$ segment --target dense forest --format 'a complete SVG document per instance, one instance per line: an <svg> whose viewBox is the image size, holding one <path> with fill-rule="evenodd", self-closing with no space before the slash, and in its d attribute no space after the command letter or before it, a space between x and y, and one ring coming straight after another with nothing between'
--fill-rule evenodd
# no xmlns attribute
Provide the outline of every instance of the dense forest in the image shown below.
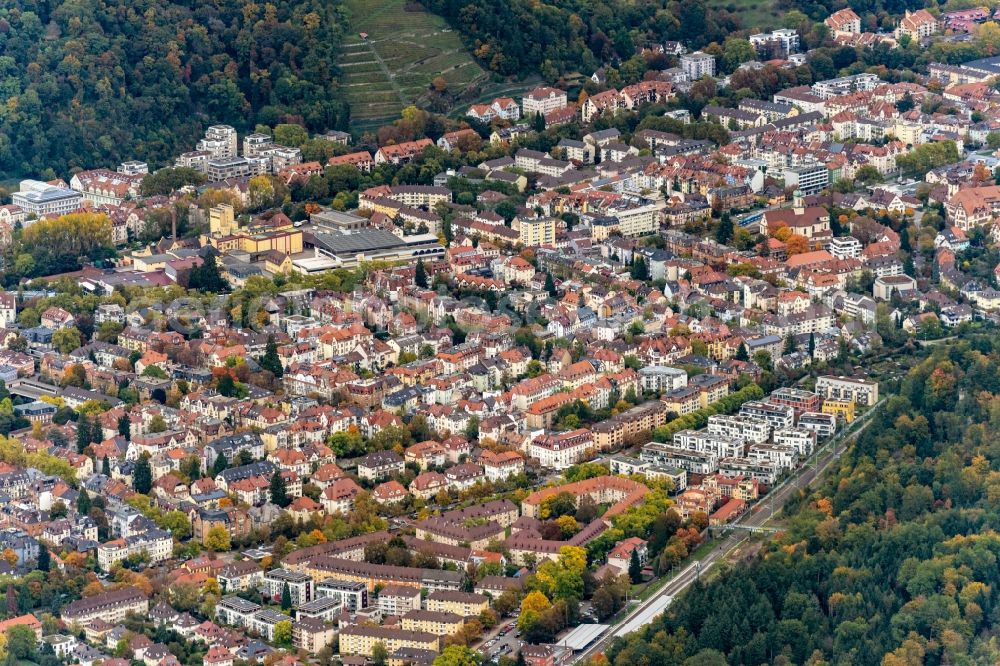
<svg viewBox="0 0 1000 666"><path fill-rule="evenodd" d="M891 397L820 486L789 500L786 529L749 561L730 568L708 584L698 584L672 605L664 617L626 641L616 640L607 655L613 665L798 664L884 664L1000 664L997 628L1000 623L1000 438L1000 336L977 336L940 346L904 378L899 395Z"/></svg>
<svg viewBox="0 0 1000 666"><path fill-rule="evenodd" d="M299 122L311 130L346 129L350 113L338 94L336 55L345 22L338 2L322 0L272 0L266 4L243 0L12 0L0 9L0 176L63 175L72 167L112 166L123 159L138 158L159 165L193 146L209 123L229 123L244 131L259 123Z"/></svg>
<svg viewBox="0 0 1000 666"><path fill-rule="evenodd" d="M614 58L627 59L649 41L682 40L696 47L716 41L721 43L729 33L739 28L739 20L727 10L709 8L703 0L677 1L671 0L564 0L559 2L532 0L427 0L426 5L433 11L442 15L466 37L476 57L492 70L503 75L515 75L535 71L552 80L567 72L582 72L588 75L602 64Z"/></svg>

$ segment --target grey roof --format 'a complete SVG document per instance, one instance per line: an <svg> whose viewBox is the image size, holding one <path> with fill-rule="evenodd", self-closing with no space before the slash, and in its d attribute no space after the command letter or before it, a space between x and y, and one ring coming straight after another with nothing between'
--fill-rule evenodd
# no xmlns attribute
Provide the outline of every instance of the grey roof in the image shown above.
<svg viewBox="0 0 1000 666"><path fill-rule="evenodd" d="M345 254L354 253L399 247L403 242L400 238L389 232L381 229L364 229L353 233L341 235L321 232L310 234L315 240L316 244L336 254Z"/></svg>

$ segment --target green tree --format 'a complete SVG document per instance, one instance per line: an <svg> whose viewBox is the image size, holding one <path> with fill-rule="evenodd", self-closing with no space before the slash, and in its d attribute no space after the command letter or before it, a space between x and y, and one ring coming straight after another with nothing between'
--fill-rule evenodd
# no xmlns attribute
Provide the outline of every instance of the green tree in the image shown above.
<svg viewBox="0 0 1000 666"><path fill-rule="evenodd" d="M190 271L188 279L188 285L190 289L196 290L208 293L224 293L229 291L229 285L221 275L214 254L209 253L205 258L201 265L193 267Z"/></svg>
<svg viewBox="0 0 1000 666"><path fill-rule="evenodd" d="M128 412L118 417L118 434L125 438L126 442L132 439L132 421L128 416Z"/></svg>
<svg viewBox="0 0 1000 666"><path fill-rule="evenodd" d="M479 654L468 647L463 645L448 645L434 660L432 666L479 666L480 662Z"/></svg>
<svg viewBox="0 0 1000 666"><path fill-rule="evenodd" d="M193 168L181 167L167 167L148 174L142 181L141 189L143 196L168 195L188 185L202 185L206 180L205 174Z"/></svg>
<svg viewBox="0 0 1000 666"><path fill-rule="evenodd" d="M164 432L167 430L167 425L163 416L159 414L155 414L150 420L148 431L153 434Z"/></svg>
<svg viewBox="0 0 1000 666"><path fill-rule="evenodd" d="M715 239L721 244L727 245L732 240L734 233L734 224L728 211L722 213L716 232Z"/></svg>
<svg viewBox="0 0 1000 666"><path fill-rule="evenodd" d="M68 354L81 346L82 342L82 337L80 331L74 326L59 329L54 332L52 338L52 344L55 349L64 354Z"/></svg>
<svg viewBox="0 0 1000 666"><path fill-rule="evenodd" d="M76 503L76 510L79 516L88 516L92 505L91 499L87 490L81 488L78 495Z"/></svg>
<svg viewBox="0 0 1000 666"><path fill-rule="evenodd" d="M49 572L51 565L51 557L47 546L43 544L39 548L39 554L37 564L38 571Z"/></svg>
<svg viewBox="0 0 1000 666"><path fill-rule="evenodd" d="M280 378L283 374L283 367L277 352L277 345L273 335L270 335L265 349L265 353L261 359L260 364L263 369L271 372L276 377Z"/></svg>
<svg viewBox="0 0 1000 666"><path fill-rule="evenodd" d="M786 336L783 345L782 354L790 354L794 352L796 348L796 346L794 334L791 333Z"/></svg>
<svg viewBox="0 0 1000 666"><path fill-rule="evenodd" d="M637 584L642 582L642 568L638 552L638 548L633 548L630 558L628 571L629 577L633 583Z"/></svg>
<svg viewBox="0 0 1000 666"><path fill-rule="evenodd" d="M109 478L111 477L110 456L105 455L105 456L102 460L102 466L101 473L105 476Z"/></svg>
<svg viewBox="0 0 1000 666"><path fill-rule="evenodd" d="M548 293L550 297L555 298L558 296L558 291L551 273L547 272L545 274L545 279L544 290Z"/></svg>
<svg viewBox="0 0 1000 666"><path fill-rule="evenodd" d="M428 282L426 270L423 260L421 258L417 263L415 269L415 278L414 283L417 287L424 288L428 288Z"/></svg>
<svg viewBox="0 0 1000 666"><path fill-rule="evenodd" d="M372 646L371 662L376 666L385 666L389 656L387 649L383 642L379 641Z"/></svg>
<svg viewBox="0 0 1000 666"><path fill-rule="evenodd" d="M217 552L224 552L230 550L231 546L231 537L227 529L221 525L217 525L209 529L205 537L205 546L210 549Z"/></svg>
<svg viewBox="0 0 1000 666"><path fill-rule="evenodd" d="M644 259L642 256L636 256L633 262L630 272L631 277L636 280L649 280L649 275L648 268Z"/></svg>
<svg viewBox="0 0 1000 666"><path fill-rule="evenodd" d="M152 487L152 473L148 454L144 453L136 462L133 474L133 489L137 492L143 494L148 494Z"/></svg>
<svg viewBox="0 0 1000 666"><path fill-rule="evenodd" d="M76 444L77 452L82 454L86 448L91 442L91 427L89 419L85 415L81 415L76 425Z"/></svg>
<svg viewBox="0 0 1000 666"><path fill-rule="evenodd" d="M274 628L274 640L275 644L285 647L290 646L292 642L292 624L291 620L284 620L277 623Z"/></svg>
<svg viewBox="0 0 1000 666"><path fill-rule="evenodd" d="M272 476L270 482L270 491L271 501L275 504L283 508L289 505L291 500L287 493L286 482L281 474L280 470L276 470Z"/></svg>
<svg viewBox="0 0 1000 666"><path fill-rule="evenodd" d="M187 514L182 511L175 510L166 512L156 520L157 525L162 529L170 531L174 538L180 541L190 538L192 531L192 526Z"/></svg>
<svg viewBox="0 0 1000 666"><path fill-rule="evenodd" d="M279 124L275 126L273 136L275 142L281 145L291 147L300 147L309 140L309 135L307 130L303 126L296 124Z"/></svg>
<svg viewBox="0 0 1000 666"><path fill-rule="evenodd" d="M7 629L6 634L7 646L6 644L8 654L20 660L32 662L37 660L37 655L36 648L37 638L34 630L28 626L22 625L16 625Z"/></svg>
<svg viewBox="0 0 1000 666"><path fill-rule="evenodd" d="M224 454L220 452L217 456L214 462L212 469L212 477L217 476L228 467L228 462Z"/></svg>
<svg viewBox="0 0 1000 666"><path fill-rule="evenodd" d="M283 586L281 596L281 606L282 610L290 610L292 606L291 594L289 584L286 582Z"/></svg>

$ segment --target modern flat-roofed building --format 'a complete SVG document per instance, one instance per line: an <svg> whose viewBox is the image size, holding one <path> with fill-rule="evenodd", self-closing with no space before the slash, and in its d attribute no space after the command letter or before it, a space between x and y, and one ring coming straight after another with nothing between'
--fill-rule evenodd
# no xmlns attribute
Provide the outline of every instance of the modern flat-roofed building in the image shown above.
<svg viewBox="0 0 1000 666"><path fill-rule="evenodd" d="M400 616L412 610L421 609L421 589L410 586L396 585L388 585L379 592L377 603L378 607L384 615L395 615Z"/></svg>
<svg viewBox="0 0 1000 666"><path fill-rule="evenodd" d="M314 586L317 599L327 597L340 599L344 608L352 613L368 605L368 587L364 582L331 579L321 581Z"/></svg>
<svg viewBox="0 0 1000 666"><path fill-rule="evenodd" d="M879 398L878 391L878 383L862 379L846 377L822 376L817 378L816 391L823 399L846 400L865 406L871 406L877 403Z"/></svg>
<svg viewBox="0 0 1000 666"><path fill-rule="evenodd" d="M296 610L296 619L300 621L307 618L317 619L324 621L334 621L344 610L343 600L338 598L330 597L320 597L301 605Z"/></svg>
<svg viewBox="0 0 1000 666"><path fill-rule="evenodd" d="M769 424L772 428L785 428L794 426L794 418L795 412L792 407L776 405L760 401L749 401L741 405L740 416L752 418L764 421Z"/></svg>
<svg viewBox="0 0 1000 666"><path fill-rule="evenodd" d="M716 69L715 57L702 51L698 51L693 53L680 56L680 65L683 72L687 75L690 80L698 80L706 76L714 77Z"/></svg>
<svg viewBox="0 0 1000 666"><path fill-rule="evenodd" d="M264 574L265 596L276 601L281 601L285 587L288 587L293 608L297 607L310 601L314 598L313 581L311 577L304 573L281 568L268 571Z"/></svg>
<svg viewBox="0 0 1000 666"><path fill-rule="evenodd" d="M709 417L707 428L708 432L721 435L737 438L749 443L762 443L770 440L771 428L765 421L733 415L714 415Z"/></svg>
<svg viewBox="0 0 1000 666"><path fill-rule="evenodd" d="M831 414L812 412L807 412L799 416L797 427L813 430L819 438L834 436L837 427L836 416Z"/></svg>
<svg viewBox="0 0 1000 666"><path fill-rule="evenodd" d="M83 194L72 189L49 184L41 181L27 179L21 181L17 192L12 194L12 203L22 209L27 216L44 217L50 217L62 215L79 209L83 201Z"/></svg>
<svg viewBox="0 0 1000 666"><path fill-rule="evenodd" d="M220 181L232 178L244 177L250 174L250 165L247 159L243 157L234 155L225 157L215 157L208 160L206 170L207 176L210 181Z"/></svg>

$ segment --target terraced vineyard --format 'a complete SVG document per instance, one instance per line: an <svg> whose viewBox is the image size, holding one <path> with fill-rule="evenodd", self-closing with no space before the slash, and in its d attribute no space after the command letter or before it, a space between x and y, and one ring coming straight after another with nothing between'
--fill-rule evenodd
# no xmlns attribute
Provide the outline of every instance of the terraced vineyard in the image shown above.
<svg viewBox="0 0 1000 666"><path fill-rule="evenodd" d="M340 62L343 73L342 82L352 113L352 130L361 131L374 129L397 118L403 107L417 102L425 95L432 80L439 75L445 78L452 94L459 94L471 85L487 83L488 76L465 49L458 34L452 31L442 18L422 10L408 11L405 0L347 0L346 5L351 14L352 34L345 38Z"/></svg>

